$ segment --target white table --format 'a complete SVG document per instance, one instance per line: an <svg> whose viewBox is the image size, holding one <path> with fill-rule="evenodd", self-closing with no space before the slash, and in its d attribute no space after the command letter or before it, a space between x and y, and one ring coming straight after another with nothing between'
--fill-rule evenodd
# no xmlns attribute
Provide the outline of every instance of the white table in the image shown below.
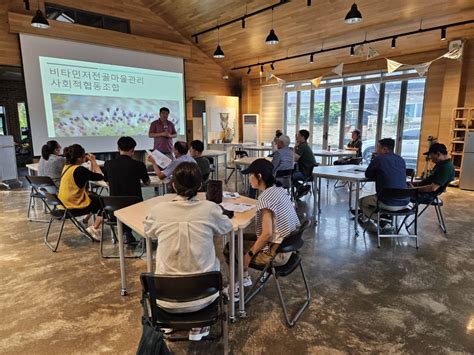
<svg viewBox="0 0 474 355"><path fill-rule="evenodd" d="M270 152L270 154L273 150L272 146L258 146L254 145L256 146L244 146L243 148L244 150L252 152L256 152L256 156L259 157L265 155L262 153L266 152Z"/></svg>
<svg viewBox="0 0 474 355"><path fill-rule="evenodd" d="M318 166L313 169L313 178L317 178L317 189L313 189L313 219L319 223L319 216L321 212L320 204L321 198L321 178L332 179L351 182L350 194L352 194L352 183L356 185L355 192L355 212L354 225L355 235L358 236L358 223L357 219L359 206L358 207L359 200L360 186L361 182L369 181L365 176L365 167L352 165L338 165L334 166ZM316 202L316 197L317 199L317 205Z"/></svg>
<svg viewBox="0 0 474 355"><path fill-rule="evenodd" d="M162 194L163 195L167 193L167 187L170 181L169 179L160 179L158 176L154 175L149 175L150 179L150 184L146 185L142 184L142 187L157 187L159 191L158 190L158 194ZM108 190L110 188L109 187L108 183L103 180L99 180L101 181L89 181L91 187L96 187L100 189L101 192L104 189ZM100 195L100 191L98 194Z"/></svg>
<svg viewBox="0 0 474 355"><path fill-rule="evenodd" d="M171 200L176 197L176 194L169 194L156 197L116 211L113 213L117 219L117 225L119 240L120 268L121 274L121 295L127 295L127 287L124 252L123 233L123 225L124 223L146 240L146 251L147 272L153 272L152 253L152 246L151 239L146 237L143 223L150 210L158 203ZM239 303L239 312L241 317L246 317L245 306L245 298L243 282L243 230L253 221L256 212L255 207L249 211L242 213L235 213L231 220L233 227L231 234L229 245L229 292L231 309L230 314L231 320L235 320L234 284L235 282L235 237L236 231L238 236L238 253L239 257L238 262L240 298ZM256 205L256 200L245 197L241 197L237 199L223 199L228 202L244 203ZM205 200L205 193L198 193L198 199Z"/></svg>
<svg viewBox="0 0 474 355"><path fill-rule="evenodd" d="M224 173L225 171L224 181L227 180L227 151L217 150L204 150L202 154L202 156L207 157L212 157L215 159L216 175L218 180L219 178L219 157L222 156L224 157Z"/></svg>
<svg viewBox="0 0 474 355"><path fill-rule="evenodd" d="M244 158L236 159L234 160L235 170L236 168L235 175L235 190L237 193L238 187L238 180L237 167L247 167L256 160L261 158L257 157L242 157ZM271 162L273 158L267 157L265 159ZM245 185L245 180L244 183Z"/></svg>
<svg viewBox="0 0 474 355"><path fill-rule="evenodd" d="M29 164L26 164L26 166L28 170L28 174L31 175L35 175L38 173L39 169L39 163L33 163ZM97 163L99 167L100 167L104 166L105 162L105 161L100 160L96 160Z"/></svg>
<svg viewBox="0 0 474 355"><path fill-rule="evenodd" d="M349 157L356 156L357 152L356 151L348 150L343 150L339 149L333 150L328 150L321 149L317 150L313 150L313 154L316 156L319 156L323 158L327 158L329 161L327 165L331 165L333 164L333 160L334 158Z"/></svg>

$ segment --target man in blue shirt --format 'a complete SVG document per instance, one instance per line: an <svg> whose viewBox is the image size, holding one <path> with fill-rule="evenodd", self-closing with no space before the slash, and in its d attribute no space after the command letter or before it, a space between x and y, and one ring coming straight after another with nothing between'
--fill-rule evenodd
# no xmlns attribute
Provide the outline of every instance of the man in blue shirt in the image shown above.
<svg viewBox="0 0 474 355"><path fill-rule="evenodd" d="M174 145L173 150L174 155L176 159L172 160L171 162L165 169L161 170L159 166L155 162L151 156L148 156L148 161L153 164L153 167L156 174L161 180L171 177L173 173L177 166L183 162L188 162L197 163L194 159L188 155L187 156L188 151L188 147L186 142L181 141L177 141Z"/></svg>
<svg viewBox="0 0 474 355"><path fill-rule="evenodd" d="M276 176L278 171L287 170L292 170L294 166L294 155L293 150L289 148L290 138L286 135L282 135L276 139L277 149L274 153L272 162L273 166L273 175Z"/></svg>
<svg viewBox="0 0 474 355"><path fill-rule="evenodd" d="M407 188L406 175L406 165L404 159L400 156L394 153L395 141L390 138L380 139L377 145L376 155L366 170L365 175L368 179L375 181L376 185L376 194L367 196L360 199L359 205L363 214L369 218L374 218L374 213L377 207L377 203L384 209L391 211L395 211L403 209L408 205L410 199L404 200L400 200L378 199L378 196L384 188Z"/></svg>

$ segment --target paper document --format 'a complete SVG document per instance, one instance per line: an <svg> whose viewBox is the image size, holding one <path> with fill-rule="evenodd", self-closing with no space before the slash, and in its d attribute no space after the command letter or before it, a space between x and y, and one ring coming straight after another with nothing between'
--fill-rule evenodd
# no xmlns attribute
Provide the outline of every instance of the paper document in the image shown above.
<svg viewBox="0 0 474 355"><path fill-rule="evenodd" d="M364 167L358 167L354 168L347 169L341 170L339 170L339 172L354 173L361 173L366 171L366 168Z"/></svg>
<svg viewBox="0 0 474 355"><path fill-rule="evenodd" d="M225 209L230 211L239 212L246 212L257 206L249 204L241 203L236 203L226 202L222 202L220 205Z"/></svg>
<svg viewBox="0 0 474 355"><path fill-rule="evenodd" d="M159 151L158 150L154 150L152 151L148 151L148 152L152 157L155 162L159 167L163 169L167 167L171 162L172 160L168 157Z"/></svg>
<svg viewBox="0 0 474 355"><path fill-rule="evenodd" d="M239 198L240 196L241 195L237 192L232 192L224 191L223 194L223 198L228 198L230 199L235 198Z"/></svg>

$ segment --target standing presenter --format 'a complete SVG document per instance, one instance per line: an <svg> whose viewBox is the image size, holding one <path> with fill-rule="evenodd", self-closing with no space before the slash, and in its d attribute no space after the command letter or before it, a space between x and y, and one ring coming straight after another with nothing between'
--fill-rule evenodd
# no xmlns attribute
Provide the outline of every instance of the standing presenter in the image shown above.
<svg viewBox="0 0 474 355"><path fill-rule="evenodd" d="M153 148L159 151L173 160L173 138L177 138L177 133L174 125L168 118L170 111L167 107L161 107L159 113L159 118L151 123L149 131L149 137L154 139L154 144Z"/></svg>

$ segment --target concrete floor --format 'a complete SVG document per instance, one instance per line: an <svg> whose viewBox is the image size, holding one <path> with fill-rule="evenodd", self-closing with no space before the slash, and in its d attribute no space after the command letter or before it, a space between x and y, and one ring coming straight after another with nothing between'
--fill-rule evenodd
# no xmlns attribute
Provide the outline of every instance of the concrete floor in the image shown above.
<svg viewBox="0 0 474 355"><path fill-rule="evenodd" d="M235 353L263 354L402 353L474 353L474 221L472 217L474 206L474 193L451 188L443 196L448 235L443 235L437 225L435 212L431 209L420 219L420 249L415 249L413 240L384 240L381 248L377 249L376 238L371 234L356 239L347 206L347 191L343 189L334 190L331 183L329 193L323 203L320 225L311 227L304 237L306 241L302 251L305 270L312 290L313 302L293 329L286 326L273 282L268 283L264 290L248 305L248 317L230 326L231 350ZM53 253L43 245L42 239L46 224L26 222L27 189L0 192L0 345L0 354L79 354L110 353L131 354L135 352L141 333L140 283L139 274L146 269L144 260L127 260L127 266L130 295L120 297L120 278L118 261L101 259L98 254L98 244L87 241L73 227L68 226L58 252ZM197 343L171 343L170 347L177 354L213 354L222 352L222 343L206 341ZM290 309L299 305L304 291L299 273L295 273L282 281ZM308 198L297 205L300 215L311 214L311 202Z"/></svg>

